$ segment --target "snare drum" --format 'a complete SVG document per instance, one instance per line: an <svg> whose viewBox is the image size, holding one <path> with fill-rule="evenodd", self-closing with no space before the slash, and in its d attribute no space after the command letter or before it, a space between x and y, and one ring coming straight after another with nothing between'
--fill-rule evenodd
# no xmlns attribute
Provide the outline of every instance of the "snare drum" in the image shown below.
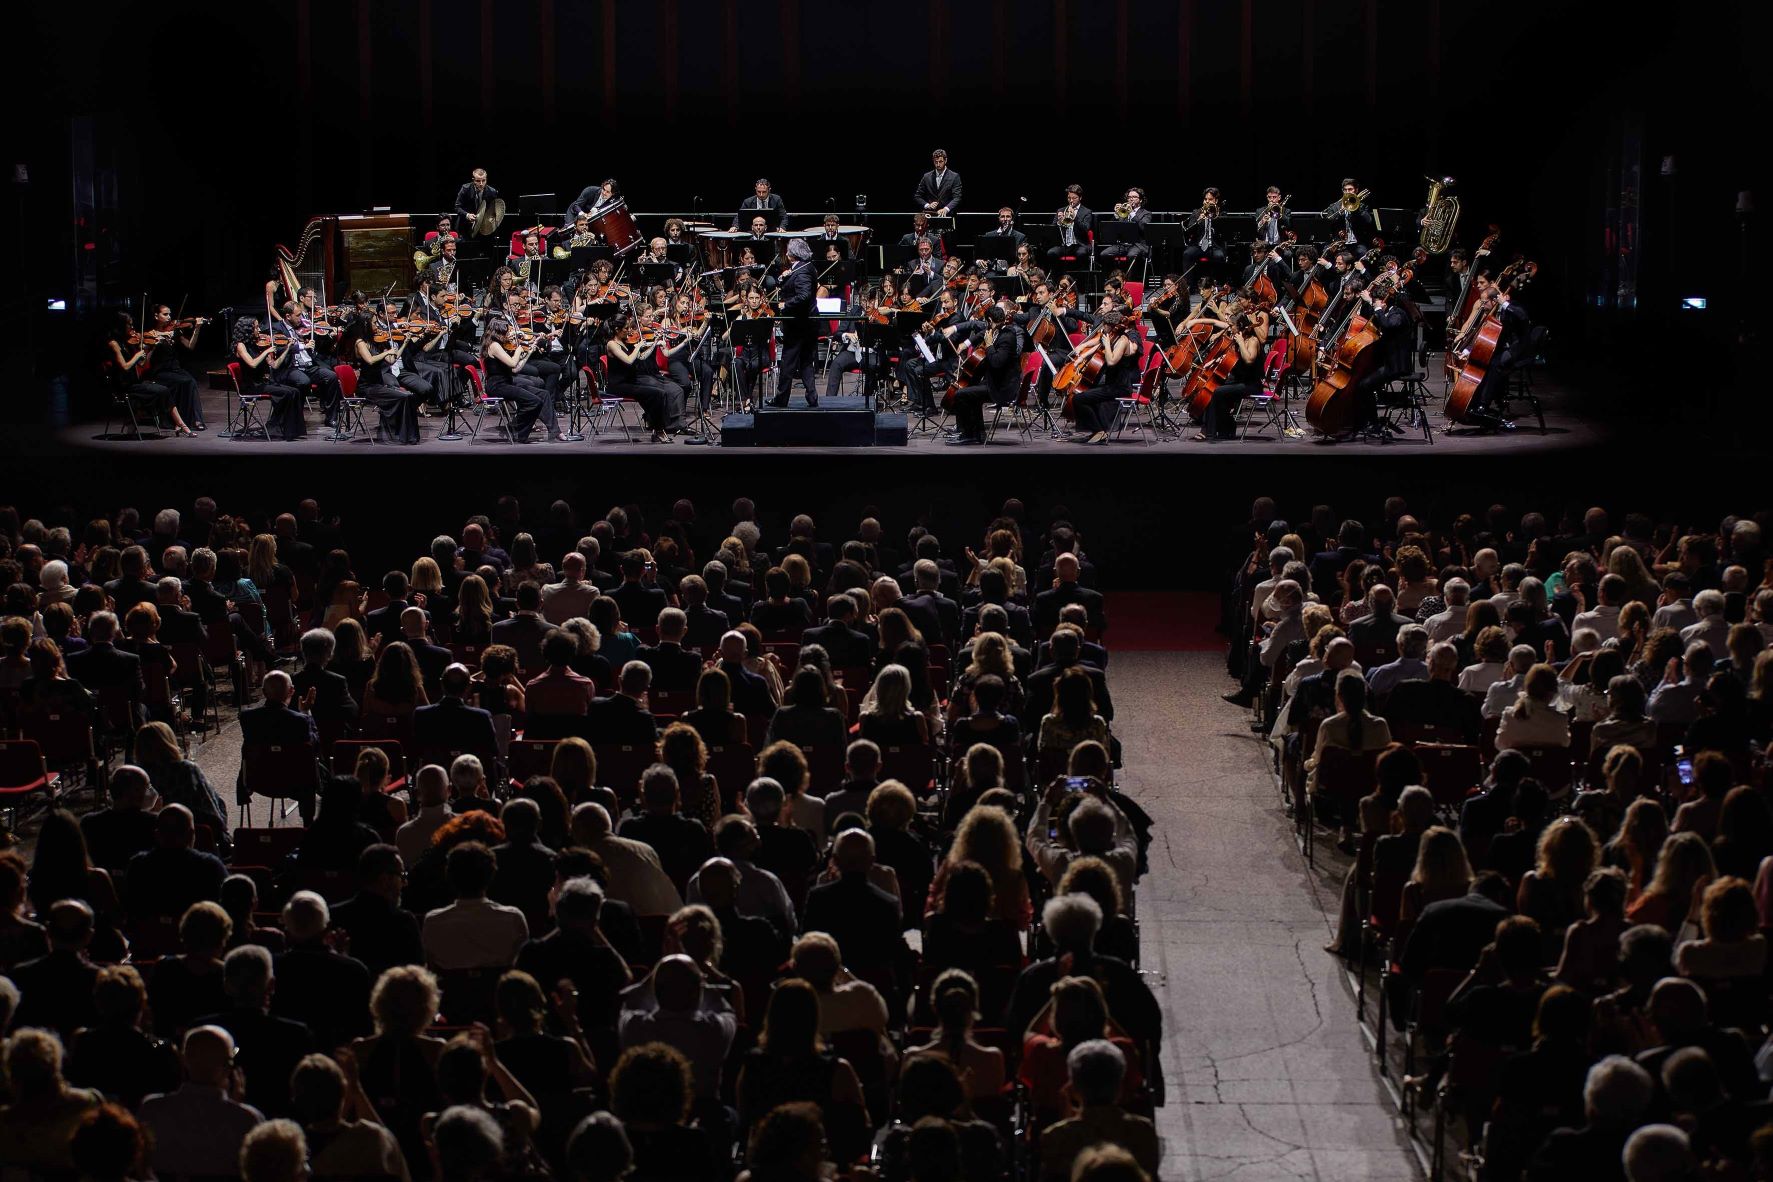
<svg viewBox="0 0 1773 1182"><path fill-rule="evenodd" d="M620 255L641 244L643 240L632 214L627 207L625 199L619 199L612 205L589 220L590 228L597 233Z"/></svg>

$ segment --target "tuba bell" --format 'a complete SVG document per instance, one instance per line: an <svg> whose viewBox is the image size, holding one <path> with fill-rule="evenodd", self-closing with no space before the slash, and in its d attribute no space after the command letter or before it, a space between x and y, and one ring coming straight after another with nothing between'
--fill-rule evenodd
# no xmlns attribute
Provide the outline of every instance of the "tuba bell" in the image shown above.
<svg viewBox="0 0 1773 1182"><path fill-rule="evenodd" d="M1421 230L1419 245L1431 254L1444 254L1451 248L1459 212L1459 199L1446 193L1452 182L1452 178L1437 179L1430 177L1425 220Z"/></svg>

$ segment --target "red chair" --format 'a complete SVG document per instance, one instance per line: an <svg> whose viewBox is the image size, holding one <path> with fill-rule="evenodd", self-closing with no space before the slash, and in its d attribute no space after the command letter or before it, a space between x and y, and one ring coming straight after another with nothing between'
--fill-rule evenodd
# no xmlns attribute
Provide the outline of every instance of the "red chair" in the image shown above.
<svg viewBox="0 0 1773 1182"><path fill-rule="evenodd" d="M95 740L95 718L85 710L52 703L45 703L30 707L21 707L18 718L19 738L36 742L48 769L65 774L77 772L85 776L88 784L99 786L99 764Z"/></svg>
<svg viewBox="0 0 1773 1182"><path fill-rule="evenodd" d="M358 739L392 740L398 743L403 749L410 748L416 749L413 732L412 715L365 714L359 718Z"/></svg>
<svg viewBox="0 0 1773 1182"><path fill-rule="evenodd" d="M408 773L403 747L398 741L383 739L340 739L334 741L331 751L330 766L335 776L353 776L359 756L366 749L374 748L382 751L387 758L389 767L388 781L383 790L384 794L394 794L406 790Z"/></svg>
<svg viewBox="0 0 1773 1182"><path fill-rule="evenodd" d="M656 718L667 716L678 718L696 706L694 690L676 691L655 690L649 690L649 709Z"/></svg>
<svg viewBox="0 0 1773 1182"><path fill-rule="evenodd" d="M247 701L245 661L237 646L231 623L225 619L205 624L205 637L201 652L211 671L226 670L235 696L236 707L244 707Z"/></svg>
<svg viewBox="0 0 1773 1182"><path fill-rule="evenodd" d="M1516 749L1527 756L1532 766L1531 774L1551 796L1559 796L1569 789L1573 781L1574 771L1571 760L1572 754L1570 747L1525 747Z"/></svg>
<svg viewBox="0 0 1773 1182"><path fill-rule="evenodd" d="M1413 749L1422 769L1423 784L1433 795L1437 807L1456 811L1472 789L1483 781L1483 765L1480 751L1474 745L1435 743L1419 743Z"/></svg>
<svg viewBox="0 0 1773 1182"><path fill-rule="evenodd" d="M452 643L447 646L451 652L452 662L462 664L471 670L478 669L482 653L487 645L456 644Z"/></svg>
<svg viewBox="0 0 1773 1182"><path fill-rule="evenodd" d="M336 365L334 370L339 382L341 396L333 433L329 438L336 440L348 440L365 431L362 411L365 400L357 395L359 377L354 365Z"/></svg>
<svg viewBox="0 0 1773 1182"><path fill-rule="evenodd" d="M614 791L618 800L625 807L637 798L641 776L657 759L656 743L640 746L621 744L599 744L592 746L596 762L598 783Z"/></svg>
<svg viewBox="0 0 1773 1182"><path fill-rule="evenodd" d="M1376 780L1375 773L1378 751L1357 752L1338 746L1327 746L1317 761L1315 793L1327 802L1327 809L1342 817L1353 817L1358 807L1358 801L1373 790ZM1316 827L1308 814L1304 828L1306 861L1312 865L1313 835ZM1308 810L1313 806L1307 801Z"/></svg>
<svg viewBox="0 0 1773 1182"><path fill-rule="evenodd" d="M273 824L288 815L288 808L278 811L277 801L304 797L312 799L317 789L316 766L318 747L316 743L308 742L297 745L269 744L251 744L243 746L241 756L242 784L249 797L242 804L243 815L250 824L250 796L264 796L271 799Z"/></svg>
<svg viewBox="0 0 1773 1182"><path fill-rule="evenodd" d="M244 391L241 383L244 367L240 361L230 361L226 365L241 416L241 422L231 435L235 439L244 439L256 432L261 439L269 440L268 428L258 413L259 404L269 400L269 396L264 394L249 394Z"/></svg>
<svg viewBox="0 0 1773 1182"><path fill-rule="evenodd" d="M561 741L521 740L512 740L507 751L507 776L514 784L521 785L533 776L550 774L552 762Z"/></svg>
<svg viewBox="0 0 1773 1182"><path fill-rule="evenodd" d="M298 825L270 828L238 827L234 833L234 862L237 868L250 865L272 868L280 866L286 857L299 846L305 830Z"/></svg>
<svg viewBox="0 0 1773 1182"><path fill-rule="evenodd" d="M475 441L479 438L485 415L490 408L495 414L496 420L505 433L507 442L517 442L511 411L504 399L491 396L487 393L483 372L479 366L469 363L458 367L467 375L477 416L469 434Z"/></svg>
<svg viewBox="0 0 1773 1182"><path fill-rule="evenodd" d="M719 787L724 811L734 811L734 803L743 799L744 793L756 771L755 749L747 743L709 748L706 771L715 778Z"/></svg>
<svg viewBox="0 0 1773 1182"><path fill-rule="evenodd" d="M811 794L822 797L835 790L843 783L845 764L845 752L842 746L802 746L801 750L807 762L809 771L808 790Z"/></svg>
<svg viewBox="0 0 1773 1182"><path fill-rule="evenodd" d="M898 780L919 797L925 796L936 789L936 751L932 746L887 747L882 749L880 778Z"/></svg>
<svg viewBox="0 0 1773 1182"><path fill-rule="evenodd" d="M14 813L10 828L16 829L16 811L22 801L39 792L43 792L52 803L59 793L60 774L49 769L40 745L32 739L0 740L0 799Z"/></svg>

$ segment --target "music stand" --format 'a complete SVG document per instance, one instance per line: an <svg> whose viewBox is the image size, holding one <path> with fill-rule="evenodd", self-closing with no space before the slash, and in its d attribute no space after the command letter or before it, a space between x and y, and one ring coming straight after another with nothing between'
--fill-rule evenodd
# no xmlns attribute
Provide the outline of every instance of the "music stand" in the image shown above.
<svg viewBox="0 0 1773 1182"><path fill-rule="evenodd" d="M1001 234L994 231L979 235L975 240L973 247L976 257L989 260L996 264L997 272L1004 272L1015 261L1016 239L1006 234Z"/></svg>
<svg viewBox="0 0 1773 1182"><path fill-rule="evenodd" d="M688 242L667 243L666 252L667 258L670 262L684 266L694 263L696 257L694 245Z"/></svg>
<svg viewBox="0 0 1773 1182"><path fill-rule="evenodd" d="M539 222L544 218L557 218L558 203L556 194L552 193L520 194L517 205L517 210L527 217L534 218Z"/></svg>
<svg viewBox="0 0 1773 1182"><path fill-rule="evenodd" d="M670 262L638 262L631 269L638 283L670 287L675 286L678 270L677 265Z"/></svg>
<svg viewBox="0 0 1773 1182"><path fill-rule="evenodd" d="M737 229L741 231L749 231L752 219L760 216L764 218L766 223L766 232L780 229L783 219L782 211L772 208L746 209L742 208L736 212Z"/></svg>
<svg viewBox="0 0 1773 1182"><path fill-rule="evenodd" d="M821 285L832 288L846 287L854 283L856 276L856 269L854 261L847 258L843 258L834 262L822 264L823 269L815 272L815 286ZM814 267L818 267L822 265L815 259Z"/></svg>
<svg viewBox="0 0 1773 1182"><path fill-rule="evenodd" d="M764 351L772 340L775 318L766 316L732 319L730 331L730 341L735 348L742 347ZM758 388L751 391L750 395L754 413L760 414L772 391L762 389L766 374L771 373L771 369L760 366L757 377ZM735 356L734 367L735 376L738 370L738 364Z"/></svg>
<svg viewBox="0 0 1773 1182"><path fill-rule="evenodd" d="M910 429L917 432L934 432L940 428L941 411L932 381L935 371L943 367L942 355L937 353L933 364L926 360L925 386L928 392L929 403L915 405L916 420ZM891 328L905 343L901 350L902 355L909 357L914 353L922 360L923 352L918 349L914 339L919 337L922 324L930 318L927 311L902 309L896 311Z"/></svg>
<svg viewBox="0 0 1773 1182"><path fill-rule="evenodd" d="M1177 248L1185 241L1183 222L1160 222L1148 220L1143 227L1145 240L1151 251L1151 256L1160 271L1166 273L1178 270L1174 263Z"/></svg>

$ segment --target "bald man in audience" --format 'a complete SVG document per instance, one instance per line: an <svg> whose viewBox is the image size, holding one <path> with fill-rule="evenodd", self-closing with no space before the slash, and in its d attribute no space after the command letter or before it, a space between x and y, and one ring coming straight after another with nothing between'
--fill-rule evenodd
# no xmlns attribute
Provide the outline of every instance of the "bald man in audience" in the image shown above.
<svg viewBox="0 0 1773 1182"><path fill-rule="evenodd" d="M255 788L246 780L246 751L255 748L265 751L276 748L275 758L282 760L297 758L299 750L309 744L318 752L318 734L314 718L306 711L307 703L295 704L291 677L283 671L273 670L264 677L261 688L264 700L260 705L242 710L239 715L242 749L242 765L237 781L237 803L245 806L250 800ZM315 798L319 783L319 769L315 763L312 776L302 775L298 786L282 785L282 795L294 797L304 824L312 823Z"/></svg>
<svg viewBox="0 0 1773 1182"><path fill-rule="evenodd" d="M182 1053L186 1081L173 1092L149 1096L142 1101L140 1115L143 1125L152 1133L154 1170L161 1177L232 1177L238 1175L240 1147L248 1133L265 1119L258 1109L234 1099L231 1086L236 1054L234 1038L224 1029L211 1025L194 1027L185 1034Z"/></svg>

